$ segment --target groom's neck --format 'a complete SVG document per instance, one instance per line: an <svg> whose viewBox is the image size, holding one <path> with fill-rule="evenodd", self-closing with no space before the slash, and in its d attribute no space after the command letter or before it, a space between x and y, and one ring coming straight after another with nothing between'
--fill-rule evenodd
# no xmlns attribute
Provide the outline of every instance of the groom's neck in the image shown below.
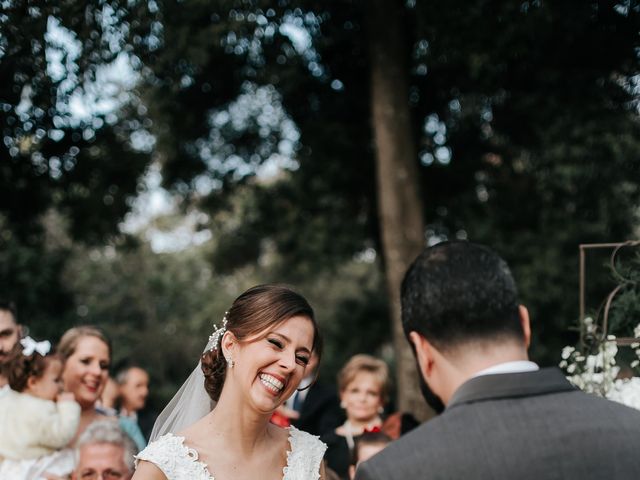
<svg viewBox="0 0 640 480"><path fill-rule="evenodd" d="M528 360L527 348L524 344L514 341L497 343L485 342L476 342L457 347L452 351L443 353L443 361L440 367L441 372L438 376L441 384L439 396L446 405L457 389L464 383L482 371L503 363Z"/></svg>

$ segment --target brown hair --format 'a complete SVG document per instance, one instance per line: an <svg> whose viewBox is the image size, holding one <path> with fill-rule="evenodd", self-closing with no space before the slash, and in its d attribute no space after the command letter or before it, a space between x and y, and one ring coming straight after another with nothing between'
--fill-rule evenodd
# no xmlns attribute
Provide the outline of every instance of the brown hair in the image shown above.
<svg viewBox="0 0 640 480"><path fill-rule="evenodd" d="M345 391L348 386L360 372L366 372L374 374L380 383L382 401L386 403L388 394L388 389L389 373L387 365L384 361L367 354L357 354L350 358L340 371L337 378L339 390L341 392Z"/></svg>
<svg viewBox="0 0 640 480"><path fill-rule="evenodd" d="M10 301L0 300L0 311L5 311L10 313L13 319L14 323L18 324L17 308L14 302Z"/></svg>
<svg viewBox="0 0 640 480"><path fill-rule="evenodd" d="M111 357L112 352L112 348L110 340L102 330L94 326L86 325L71 328L65 332L61 338L57 348L58 351L65 361L74 354L80 340L85 337L94 337L104 342L108 348L109 357Z"/></svg>
<svg viewBox="0 0 640 480"><path fill-rule="evenodd" d="M308 318L312 323L314 331L313 351L319 352L321 341L313 310L304 297L285 286L277 285L260 285L251 288L240 295L234 302L226 314L227 328L239 341L264 333L295 316L303 316ZM211 399L215 401L219 399L226 376L227 364L219 344L218 348L207 351L202 355L201 365L205 380L205 388Z"/></svg>
<svg viewBox="0 0 640 480"><path fill-rule="evenodd" d="M49 364L54 360L62 361L60 355L55 353L54 349L51 350L44 356L35 351L30 355L23 355L23 346L18 342L10 352L9 358L2 367L2 373L5 377L11 389L18 392L22 392L26 389L29 378L41 378L44 374Z"/></svg>
<svg viewBox="0 0 640 480"><path fill-rule="evenodd" d="M375 445L386 446L392 441L392 438L380 431L373 431L371 432L365 431L362 435L355 439L355 443L351 458L351 464L355 466L359 463L360 450L362 447Z"/></svg>

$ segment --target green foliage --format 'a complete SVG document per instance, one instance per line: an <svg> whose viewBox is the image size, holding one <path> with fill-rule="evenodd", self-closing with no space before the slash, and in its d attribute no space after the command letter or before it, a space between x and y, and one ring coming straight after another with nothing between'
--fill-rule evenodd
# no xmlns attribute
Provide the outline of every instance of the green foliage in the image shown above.
<svg viewBox="0 0 640 480"><path fill-rule="evenodd" d="M144 7L133 3L107 2L41 2L9 1L0 15L0 129L3 141L0 153L0 210L17 236L33 244L42 233L41 216L51 207L67 213L74 239L98 242L116 230L118 223L129 208L129 201L136 192L137 180L149 161L149 155L136 150L131 143L132 132L141 128L133 109L127 112L101 111L93 95L98 77L115 61L126 44L139 37L138 49L143 49L142 36L149 26L131 18L144 13ZM74 99L91 112L87 119L73 109ZM106 101L118 102L99 92ZM132 104L136 98L128 96Z"/></svg>
<svg viewBox="0 0 640 480"><path fill-rule="evenodd" d="M638 69L639 4L576 0L560 4L544 2L417 2L406 7L411 107L419 146L429 239L464 237L494 246L511 263L534 320L534 357L544 363L556 363L558 352L572 334L566 333L577 317L577 244L585 242L628 238L637 219L640 137L635 88ZM367 4L360 1L324 2L284 1L269 9L261 2L227 1L197 4L192 10L170 1L162 4L164 42L147 65L155 72L145 88L152 118L159 118L164 129L160 130L167 182L183 191L197 174L213 179L215 187L200 205L214 212L226 209L237 185L249 185L251 200L216 259L232 266L256 259L267 238L293 269L310 272L345 260L370 246L380 251L370 123L369 65L366 42ZM287 176L270 185L249 181L284 141L292 141L279 110L293 121L300 139L293 141L296 164ZM238 103L255 105L246 117L234 116ZM263 105L257 93L266 88L271 104ZM240 244L245 255L233 250Z"/></svg>
<svg viewBox="0 0 640 480"><path fill-rule="evenodd" d="M74 294L60 278L69 254L70 240L63 244L52 242L49 236L55 225L47 224L47 216L54 212L74 241L99 244L118 232L118 227L137 192L138 180L150 161L149 152L134 145L133 138L145 128L136 112L136 99L132 92L116 91L127 87L116 80L105 86L105 74L114 67L126 44L136 44L139 50L144 50L152 39L151 19L142 3L113 1L99 2L64 1L60 2L34 2L17 0L3 2L0 18L0 133L2 140L0 151L0 214L2 221L0 240L0 296L16 300L23 320L38 334L53 337L73 321ZM117 108L124 101L128 107ZM104 103L114 105L105 110Z"/></svg>
<svg viewBox="0 0 640 480"><path fill-rule="evenodd" d="M52 242L45 248L35 248L21 242L15 237L2 216L0 218L0 297L14 301L18 307L18 321L31 329L31 334L38 338L58 338L61 330L70 325L69 312L73 305L73 292L61 279L63 269L69 253L68 248Z"/></svg>
<svg viewBox="0 0 640 480"><path fill-rule="evenodd" d="M349 355L358 351L383 352L390 338L380 258L371 264L361 259L363 252L381 251L371 127L366 1L352 0L328 2L243 0L135 2L68 2L10 2L0 15L0 216L0 286L3 294L19 301L23 320L43 335L54 336L73 323L94 322L106 326L116 340L116 363L128 358L149 366L163 396L182 380L215 322L235 296L253 283L269 281L289 281L312 299L327 337L327 374L331 376ZM578 243L628 239L638 221L640 141L637 93L640 4L636 1L499 2L450 0L406 3L406 52L411 104L429 242L442 238L467 238L494 246L512 265L524 302L531 308L534 331L533 356L542 363L556 363L562 345L575 343L569 327L577 322ZM163 180L186 204L209 213L213 242L180 253L156 255L137 240L116 235L152 154L162 166ZM91 92L101 71L125 51L140 83L134 87L121 83L123 101L110 113L94 109L88 117L74 117L69 106L75 95ZM78 52L68 53L49 35L53 23ZM59 57L59 73L47 65ZM620 310L633 303L623 295ZM153 133L155 143L140 141ZM275 177L264 173L276 165Z"/></svg>

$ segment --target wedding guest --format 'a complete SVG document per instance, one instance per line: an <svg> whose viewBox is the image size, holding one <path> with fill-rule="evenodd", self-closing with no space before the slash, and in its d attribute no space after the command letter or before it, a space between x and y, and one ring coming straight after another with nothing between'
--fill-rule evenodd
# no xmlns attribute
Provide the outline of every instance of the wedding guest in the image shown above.
<svg viewBox="0 0 640 480"><path fill-rule="evenodd" d="M149 374L143 369L136 366L131 366L122 370L116 375L115 379L119 387L120 409L120 414L137 419L137 413L144 408L149 392Z"/></svg>
<svg viewBox="0 0 640 480"><path fill-rule="evenodd" d="M17 311L14 302L0 301L0 367L7 361L9 354L17 343L21 336L22 328L17 322ZM7 384L7 380L0 370L0 388Z"/></svg>
<svg viewBox="0 0 640 480"><path fill-rule="evenodd" d="M328 466L343 479L347 480L349 476L349 467L356 441L366 430L380 429L382 425L382 415L387 398L388 390L388 368L385 362L369 355L360 354L354 356L347 362L338 375L338 383L341 405L346 414L346 421L334 430L322 436L321 440L327 444L327 451L325 457Z"/></svg>
<svg viewBox="0 0 640 480"><path fill-rule="evenodd" d="M10 389L0 399L0 461L5 460L0 467L0 478L32 478L27 472L39 469L46 464L48 473L68 474L72 465L69 461L57 466L59 456L55 454L64 448L75 435L80 419L80 406L75 402L72 393L62 393L61 383L62 359L52 351L50 341L37 342L30 337L24 337L15 347L3 367Z"/></svg>
<svg viewBox="0 0 640 480"><path fill-rule="evenodd" d="M74 444L77 437L92 423L108 417L95 408L108 378L112 350L111 344L105 333L96 327L92 326L78 326L70 329L63 334L58 345L58 351L65 360L62 377L65 391L72 393L76 401L81 405L81 415L79 429L71 444Z"/></svg>
<svg viewBox="0 0 640 480"><path fill-rule="evenodd" d="M135 441L137 446L141 451L146 445L146 439L142 432L139 422L139 412L144 408L148 394L149 376L146 371L139 367L135 366L129 366L118 372L115 378L118 385L118 395L120 407L119 416L121 426Z"/></svg>
<svg viewBox="0 0 640 480"><path fill-rule="evenodd" d="M65 364L63 372L64 389L72 393L82 409L79 429L76 436L70 444L74 445L77 438L92 422L109 419L115 422L119 421L121 427L141 449L145 447L146 441L137 426L126 419L122 420L99 407L99 400L108 378L112 350L110 341L104 332L95 326L80 326L69 329L62 337L58 346L59 353L65 358Z"/></svg>
<svg viewBox="0 0 640 480"><path fill-rule="evenodd" d="M72 475L72 480L94 479L99 480L130 480L134 470L134 456L137 451L135 446L130 438L120 430L115 422L105 421L97 421L88 426L78 440L76 448L77 456L77 464Z"/></svg>
<svg viewBox="0 0 640 480"><path fill-rule="evenodd" d="M372 457L384 449L393 439L381 431L373 431L371 432L366 432L357 439L355 443L354 453L349 470L349 476L351 480L355 479L355 472L360 463L365 461Z"/></svg>
<svg viewBox="0 0 640 480"><path fill-rule="evenodd" d="M527 308L519 304L516 284L505 261L487 247L466 242L446 242L426 249L412 264L403 281L401 294L403 327L417 357L425 399L442 413L391 444L377 455L360 465L356 474L356 480L402 480L428 477L433 479L472 478L477 480L562 478L566 480L627 479L640 478L640 412L611 401L581 392L570 384L559 369L540 367L528 359L527 350L532 336Z"/></svg>

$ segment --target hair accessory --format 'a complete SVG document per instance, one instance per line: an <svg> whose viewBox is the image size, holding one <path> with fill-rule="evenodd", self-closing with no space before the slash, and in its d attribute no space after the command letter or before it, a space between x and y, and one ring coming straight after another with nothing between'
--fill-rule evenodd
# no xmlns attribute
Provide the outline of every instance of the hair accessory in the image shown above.
<svg viewBox="0 0 640 480"><path fill-rule="evenodd" d="M210 351L217 350L220 342L221 337L223 336L227 329L227 316L228 312L226 312L222 320L222 326L218 327L214 323L214 332L210 335L205 351Z"/></svg>
<svg viewBox="0 0 640 480"><path fill-rule="evenodd" d="M48 354L51 348L51 342L47 341L36 342L32 337L28 336L21 339L20 342L23 347L22 354L26 356L29 356L36 352L42 356L44 356Z"/></svg>

